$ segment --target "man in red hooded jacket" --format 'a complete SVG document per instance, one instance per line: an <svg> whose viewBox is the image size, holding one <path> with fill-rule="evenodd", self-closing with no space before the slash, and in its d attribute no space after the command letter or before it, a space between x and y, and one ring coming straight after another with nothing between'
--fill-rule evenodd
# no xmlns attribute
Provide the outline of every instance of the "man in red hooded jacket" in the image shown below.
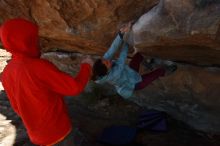
<svg viewBox="0 0 220 146"><path fill-rule="evenodd" d="M2 43L5 49L12 54L12 59L5 68L2 74L2 83L10 101L11 105L15 111L21 118L27 130L29 137L34 144L41 145L52 145L62 143L67 138L68 138L72 130L71 120L68 114L66 105L65 105L63 97L70 95L77 95L81 93L89 80L91 75L92 60L87 58L82 61L80 70L76 77L74 78L67 74L57 69L53 64L46 60L40 58L38 30L37 26L31 22L23 19L12 19L5 22L1 27L0 35Z"/></svg>

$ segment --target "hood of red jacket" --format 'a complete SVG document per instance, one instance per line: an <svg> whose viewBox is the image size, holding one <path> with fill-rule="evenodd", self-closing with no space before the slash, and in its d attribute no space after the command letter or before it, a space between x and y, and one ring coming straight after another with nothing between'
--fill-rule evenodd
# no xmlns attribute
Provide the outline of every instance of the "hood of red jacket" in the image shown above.
<svg viewBox="0 0 220 146"><path fill-rule="evenodd" d="M11 19L3 23L3 24L0 29L0 36L2 43L4 47L8 52L12 53L13 56L21 56L34 57L38 57L40 56L39 43L38 30L38 26L31 22L23 19Z"/></svg>

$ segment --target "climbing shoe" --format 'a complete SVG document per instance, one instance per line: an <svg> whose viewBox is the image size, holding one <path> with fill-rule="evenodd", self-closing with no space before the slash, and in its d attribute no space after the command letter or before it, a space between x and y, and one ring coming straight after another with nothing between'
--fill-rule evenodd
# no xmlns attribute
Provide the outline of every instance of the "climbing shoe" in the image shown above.
<svg viewBox="0 0 220 146"><path fill-rule="evenodd" d="M165 75L169 75L177 70L177 65L175 64L170 64L172 65L167 65L164 67L166 71L165 74Z"/></svg>

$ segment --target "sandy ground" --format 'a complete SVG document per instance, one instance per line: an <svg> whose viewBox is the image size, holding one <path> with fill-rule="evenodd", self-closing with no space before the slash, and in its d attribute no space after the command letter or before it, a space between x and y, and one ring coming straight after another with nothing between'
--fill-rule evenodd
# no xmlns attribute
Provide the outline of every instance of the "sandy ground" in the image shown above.
<svg viewBox="0 0 220 146"><path fill-rule="evenodd" d="M0 75L7 63L6 61L11 58L11 54L2 49L0 49ZM3 89L1 82L0 83L0 90L4 90Z"/></svg>

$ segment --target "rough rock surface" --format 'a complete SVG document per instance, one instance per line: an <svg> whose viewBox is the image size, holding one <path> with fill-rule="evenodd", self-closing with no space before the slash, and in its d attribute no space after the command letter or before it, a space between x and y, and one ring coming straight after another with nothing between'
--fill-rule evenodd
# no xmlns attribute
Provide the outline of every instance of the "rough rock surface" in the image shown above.
<svg viewBox="0 0 220 146"><path fill-rule="evenodd" d="M133 28L134 33L133 36L135 46L144 53L149 56L155 56L163 58L199 64L212 65L220 65L220 49L220 4L218 0L147 0L143 1L139 0L114 0L110 1L88 0L83 0L79 1L75 0L66 1L52 0L27 0L23 1L5 0L0 0L0 23L9 18L23 17L37 23L40 27L40 35L42 39L42 46L44 51L60 49L69 51L86 53L99 54L103 53L110 43L121 24L130 20L136 20L142 15Z"/></svg>
<svg viewBox="0 0 220 146"><path fill-rule="evenodd" d="M102 146L95 141L105 127L113 124L128 125L135 125L137 118L137 114L144 109L143 108L133 103L123 99L114 93L112 97L112 90L109 94L110 96L105 96L110 86L98 88L93 84L91 82L86 91L78 97L67 97L65 98L69 108L69 112L73 121L73 124L80 129L83 134L83 137L86 138L86 142L85 146ZM192 146L196 145L205 146L219 146L220 142L219 135L215 135L195 130L179 121L175 120L169 116L167 116L167 121L169 130L167 132L159 133L154 133L147 131L138 136L139 141L145 146L156 146L160 145L181 146ZM30 142L21 120L12 109L4 91L0 90L0 146L35 146ZM78 71L79 67L78 63L80 62L81 54L67 53L48 53L43 55L43 57L49 60L59 67L62 70L73 75ZM181 103L174 99L166 103L169 103L167 113L171 114L175 117L180 113L175 113L180 105L182 111L179 119L183 121L182 117L191 117L195 119L194 117L204 112L207 116L207 111L199 112L197 107L192 105L194 104L192 100L186 101L187 99L182 100L185 106L181 107ZM2 50L1 51L0 59L2 63L0 65L1 72L10 56L10 55ZM164 102L158 103L157 98L155 98L155 102L150 102L147 106L155 108L162 106ZM143 94L139 101L149 99L154 101L154 98L147 98L154 96L149 96L146 98L142 98ZM153 86L149 86L149 90L151 91L152 87L157 86L161 87L158 81ZM145 107L144 102L137 103ZM159 100L164 101L167 99L163 97ZM200 115L202 121L207 120ZM210 116L213 120L213 114L211 111ZM176 107L172 106L177 102ZM149 92L147 89L143 92ZM189 101L193 103L189 105ZM208 126L211 124L209 120ZM167 81L165 79L161 81ZM187 118L191 121L193 120ZM152 105L156 104L156 106Z"/></svg>
<svg viewBox="0 0 220 146"><path fill-rule="evenodd" d="M119 0L104 1L96 0L70 0L66 1L54 0L27 0L23 1L5 0L0 0L0 14L1 22L9 18L20 17L26 18L35 22L39 25L40 29L40 35L42 38L42 46L44 50L53 49L63 49L71 51L78 52L98 54L103 53L105 47L109 45L117 30L119 26L125 22L135 19L139 17L153 6L158 3L158 0L144 0L146 1L138 0Z"/></svg>
<svg viewBox="0 0 220 146"><path fill-rule="evenodd" d="M208 132L220 133L220 109L219 107L220 101L219 97L220 93L219 86L220 88L220 77L219 75L220 69L215 67L201 67L183 64L178 64L178 70L174 73L168 76L159 79L155 81L150 85L143 90L136 92L133 97L129 99L134 102L143 107L154 108L160 110L165 111L177 119L183 121L187 123L191 126L197 129ZM80 58L83 55L71 53L47 53L42 56L55 64L62 70L69 73L73 75L77 72L79 68ZM114 91L111 86L106 85L106 87L103 87L99 90L105 90L101 93L109 95L113 93ZM95 92L94 90L88 89L91 92Z"/></svg>
<svg viewBox="0 0 220 146"><path fill-rule="evenodd" d="M220 83L219 79L220 51L220 0L147 0L143 1L139 0L113 0L109 1L91 0L70 0L66 1L54 0L0 0L0 23L9 18L22 17L30 20L38 24L40 28L41 44L43 51L63 50L85 54L93 54L100 55L105 52L121 24L130 20L135 20L139 18L132 30L131 40L135 47L147 56L156 57L187 63L188 64L179 64L179 69L176 73L157 82L136 95L132 100L143 106L153 107L167 111L175 117L185 122L198 129L215 132L220 132L219 100L220 92L219 94ZM62 66L61 59L57 61L59 69L67 67L66 71L71 73L70 69L75 68L77 63L71 65L71 60L75 60L75 56L71 56Z"/></svg>
<svg viewBox="0 0 220 146"><path fill-rule="evenodd" d="M134 45L147 55L151 56L155 56L159 57L166 58L178 61L190 62L195 64L216 65L220 64L220 8L220 1L216 0L161 0L159 4L153 8L141 17L133 27L133 33Z"/></svg>
<svg viewBox="0 0 220 146"><path fill-rule="evenodd" d="M79 129L83 138L83 143L79 146L105 146L98 143L97 140L103 129L109 126L114 125L127 125L134 126L136 122L138 113L140 113L143 109L133 103L124 100L117 96L111 97L98 98L94 96L87 96L91 93L85 93L78 97L66 97L65 99L68 104L69 110L70 115L74 125L76 127ZM144 146L156 146L160 145L181 146L193 146L197 145L204 146L219 146L220 142L219 136L215 135L208 135L200 131L197 131L192 129L183 123L175 120L169 116L167 116L167 121L169 128L168 132L163 132L153 133L146 130L139 135L138 136L138 141ZM0 146L37 146L30 142L29 138L23 125L20 118L15 114L8 103L8 101L4 91L0 91L0 108L1 112L0 117Z"/></svg>
<svg viewBox="0 0 220 146"><path fill-rule="evenodd" d="M219 97L220 93L219 86L220 88L220 75L219 77L220 69L218 68L205 68L197 67L189 65L178 64L178 70L173 74L163 78L161 78L143 90L135 94L134 98L131 99L143 107L156 108L156 109L166 111L177 119L181 120L187 123L193 127L197 129L209 132L213 132L220 133L220 109L219 107L220 101Z"/></svg>

